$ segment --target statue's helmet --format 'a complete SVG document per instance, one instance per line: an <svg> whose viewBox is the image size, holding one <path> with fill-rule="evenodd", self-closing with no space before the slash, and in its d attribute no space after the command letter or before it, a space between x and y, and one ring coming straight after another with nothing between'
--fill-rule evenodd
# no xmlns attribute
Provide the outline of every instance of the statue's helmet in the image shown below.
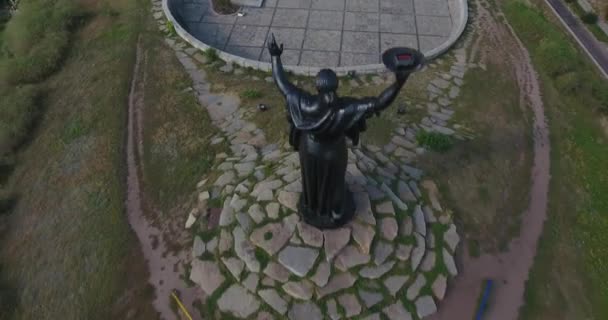
<svg viewBox="0 0 608 320"><path fill-rule="evenodd" d="M318 72L316 79L316 87L319 93L323 93L334 92L337 90L339 82L337 76L333 70L327 69L323 69Z"/></svg>

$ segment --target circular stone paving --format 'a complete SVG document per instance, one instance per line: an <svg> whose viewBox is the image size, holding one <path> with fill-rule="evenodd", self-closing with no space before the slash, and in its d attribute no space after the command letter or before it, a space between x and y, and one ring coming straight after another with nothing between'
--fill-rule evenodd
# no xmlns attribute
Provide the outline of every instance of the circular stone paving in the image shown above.
<svg viewBox="0 0 608 320"><path fill-rule="evenodd" d="M286 65L312 67L345 67L379 65L381 53L389 47L402 46L416 48L427 54L438 48L455 41L467 22L462 12L466 12L466 2L457 0L265 0L261 8L246 7L241 10L242 15L218 15L211 10L210 0L166 0L173 16L188 33L205 44L233 55L256 61L270 62L270 58L265 46L270 35L274 33L278 42L284 44L283 61Z"/></svg>
<svg viewBox="0 0 608 320"><path fill-rule="evenodd" d="M218 168L222 173L215 180L202 184L199 199L205 205L210 198L224 199L219 219L206 216L206 221L217 221L195 239L190 279L200 286L212 300L205 301L217 307L218 311L241 319L284 319L297 320L334 319L380 319L381 314L390 319L421 319L435 312L446 291L448 278L457 275L453 254L460 239L449 214L442 209L436 197L436 186L429 180L421 181L422 190L418 187L422 171L407 165L397 166L375 146L349 150L347 177L349 189L354 192L357 207L356 218L343 228L322 231L301 222L296 210L301 184L298 154L274 148L265 148L261 162L241 159L252 150L234 150L236 157L226 159ZM392 140L401 145L410 145L406 132ZM248 140L248 135L237 134L235 139Z"/></svg>

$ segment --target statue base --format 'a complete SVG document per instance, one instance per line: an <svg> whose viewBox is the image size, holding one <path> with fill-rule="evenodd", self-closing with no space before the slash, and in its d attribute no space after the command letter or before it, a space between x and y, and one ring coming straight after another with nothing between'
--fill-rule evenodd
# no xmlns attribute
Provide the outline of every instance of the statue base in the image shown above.
<svg viewBox="0 0 608 320"><path fill-rule="evenodd" d="M350 221L354 217L356 208L352 192L347 189L346 192L341 210L336 213L321 213L310 209L304 205L300 195L300 200L298 204L299 209L298 213L304 222L319 229L333 229L341 227Z"/></svg>

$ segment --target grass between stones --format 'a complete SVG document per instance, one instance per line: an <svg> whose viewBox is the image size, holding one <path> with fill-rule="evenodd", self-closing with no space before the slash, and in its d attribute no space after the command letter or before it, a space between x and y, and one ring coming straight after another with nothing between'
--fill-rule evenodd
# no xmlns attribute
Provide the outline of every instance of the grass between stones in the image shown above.
<svg viewBox="0 0 608 320"><path fill-rule="evenodd" d="M457 112L452 120L474 131L475 138L468 140L455 142L452 148L442 153L428 152L417 161L436 181L443 197L447 200L446 206L454 211L459 221L463 226L467 241L477 244L483 251L494 251L506 248L509 242L519 231L520 216L527 204L531 167L531 131L528 111L519 102L519 90L515 79L506 63L497 59L489 59L486 71L479 69L471 69L466 73L460 95L455 102Z"/></svg>
<svg viewBox="0 0 608 320"><path fill-rule="evenodd" d="M606 117L599 110L608 108L607 100L599 101L599 92L608 92L608 84L596 73L595 68L573 42L564 35L559 24L546 18L552 16L543 5L531 6L518 1L508 1L504 6L506 15L518 35L528 48L543 84L543 99L550 122L552 151L551 156L551 177L548 216L539 246L539 250L526 287L526 303L522 310L522 319L608 319L608 233L608 199L606 195L608 188L608 180L604 172L608 172L608 134L600 122ZM559 87L555 73L556 67L584 76L584 86L574 91L566 92ZM541 44L553 46L568 55L563 66L547 60Z"/></svg>

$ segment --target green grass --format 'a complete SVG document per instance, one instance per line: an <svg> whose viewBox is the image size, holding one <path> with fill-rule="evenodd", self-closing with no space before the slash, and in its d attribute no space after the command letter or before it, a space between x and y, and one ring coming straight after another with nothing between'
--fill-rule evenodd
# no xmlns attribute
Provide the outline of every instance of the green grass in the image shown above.
<svg viewBox="0 0 608 320"><path fill-rule="evenodd" d="M431 132L421 131L416 135L416 139L418 144L429 149L433 151L440 152L445 152L449 150L453 146L454 142L450 136L436 132Z"/></svg>
<svg viewBox="0 0 608 320"><path fill-rule="evenodd" d="M598 113L607 109L605 97L600 91L608 92L608 85L596 72L592 66L558 27L547 20L542 11L518 1L510 1L505 4L505 13L517 33L529 50L542 80L545 106L550 122L552 148L551 159L551 179L549 199L549 214L541 240L538 253L526 287L526 303L522 311L522 319L608 319L608 250L605 244L608 243L608 199L605 195L608 190L608 178L599 172L608 172L608 130L601 128L600 120L606 116ZM563 93L556 78L556 69L562 73L577 72L584 77L585 84L573 91ZM560 52L559 63L566 64L559 67L547 59L547 43Z"/></svg>
<svg viewBox="0 0 608 320"><path fill-rule="evenodd" d="M3 90L0 90L0 94L3 98L0 101L0 156L9 154L25 140L34 124L35 120L40 116L41 111L39 98L40 96L40 91L36 86L30 85L25 85Z"/></svg>
<svg viewBox="0 0 608 320"><path fill-rule="evenodd" d="M193 91L189 89L192 84L190 78L183 70L173 51L165 45L159 34L147 34L143 43L147 57L145 65L146 75L144 86L143 148L144 188L159 208L166 212L182 204L195 188L197 183L207 174L215 159L215 154L225 151L223 144L210 145L211 138L218 132L212 124L207 111L199 105Z"/></svg>
<svg viewBox="0 0 608 320"><path fill-rule="evenodd" d="M242 92L240 96L244 99L247 100L259 99L259 98L263 97L263 93L259 90L251 89L246 89L246 90Z"/></svg>

